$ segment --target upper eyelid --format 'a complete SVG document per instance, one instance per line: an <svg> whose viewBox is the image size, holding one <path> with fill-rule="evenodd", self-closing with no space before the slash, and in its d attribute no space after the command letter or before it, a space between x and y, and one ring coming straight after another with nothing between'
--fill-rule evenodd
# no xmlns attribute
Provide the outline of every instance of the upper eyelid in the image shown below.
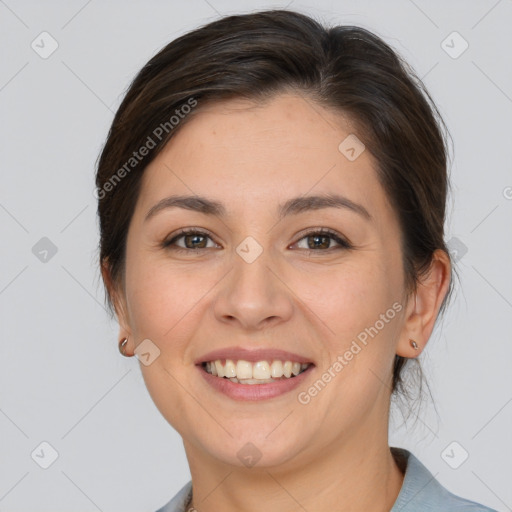
<svg viewBox="0 0 512 512"><path fill-rule="evenodd" d="M202 236L205 236L211 239L214 243L218 245L218 243L213 235L207 231L201 228L185 228L179 231L175 234L165 239L164 239L163 245L169 245L175 242L185 236L189 235L198 234Z"/></svg>
<svg viewBox="0 0 512 512"><path fill-rule="evenodd" d="M353 248L352 243L343 235L329 228L313 228L304 233L300 234L300 236L294 244L309 236L312 236L316 234L324 235L329 237L335 241L340 247ZM311 251L311 249L305 249Z"/></svg>

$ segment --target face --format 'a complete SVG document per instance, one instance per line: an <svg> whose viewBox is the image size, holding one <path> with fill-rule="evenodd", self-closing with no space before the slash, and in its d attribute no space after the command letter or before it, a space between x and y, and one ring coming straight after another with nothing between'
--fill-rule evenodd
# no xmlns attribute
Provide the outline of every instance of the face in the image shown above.
<svg viewBox="0 0 512 512"><path fill-rule="evenodd" d="M386 433L393 360L404 323L404 280L398 221L377 178L376 163L368 150L355 145L350 125L338 114L293 94L283 94L262 105L236 99L206 107L187 122L146 170L127 238L125 275L120 318L121 329L137 346L146 339L161 352L155 360L141 368L147 388L159 410L183 437L187 450L207 459L242 467L245 454L261 457L258 465L272 467L308 462L338 446L358 446ZM253 375L268 379L268 371L288 371L273 361L301 363L299 375L250 384L208 374L201 362L233 360L220 368L246 378L252 367ZM182 203L170 200L170 196L187 196L193 199Z"/></svg>

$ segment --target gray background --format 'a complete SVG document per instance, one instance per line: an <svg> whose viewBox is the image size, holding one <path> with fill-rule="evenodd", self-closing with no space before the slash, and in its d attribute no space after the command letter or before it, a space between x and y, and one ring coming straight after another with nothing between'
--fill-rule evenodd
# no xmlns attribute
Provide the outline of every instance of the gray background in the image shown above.
<svg viewBox="0 0 512 512"><path fill-rule="evenodd" d="M453 185L447 231L462 283L449 312L434 333L421 360L434 397L404 427L398 414L391 427L391 444L411 449L451 491L504 511L512 510L512 399L511 344L512 312L511 231L512 205L512 72L510 54L512 47L512 1L353 1L279 2L214 0L132 2L87 0L51 2L0 0L1 230L0 313L0 511L153 511L167 501L190 478L181 440L156 409L145 388L136 358L125 359L117 352L117 325L108 318L103 306L103 292L96 264L98 239L93 181L95 163L114 113L131 78L154 53L172 39L220 15L284 6L315 15L323 21L360 25L376 32L406 57L426 83L445 118L454 140ZM45 59L30 46L34 40L40 52L52 49L44 30L59 44L57 50ZM39 465L51 462L51 450L40 443L48 442L59 454L48 470Z"/></svg>

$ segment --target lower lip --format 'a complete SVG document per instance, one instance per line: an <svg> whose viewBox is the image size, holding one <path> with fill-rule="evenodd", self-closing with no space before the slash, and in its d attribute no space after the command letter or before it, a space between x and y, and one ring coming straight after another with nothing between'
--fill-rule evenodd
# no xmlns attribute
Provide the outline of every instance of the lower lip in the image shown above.
<svg viewBox="0 0 512 512"><path fill-rule="evenodd" d="M311 371L315 365L311 365L301 373L293 378L281 379L271 383L259 384L246 384L234 383L226 378L221 378L212 375L204 370L200 364L197 367L205 380L216 390L235 400L245 400L250 401L265 400L279 396L291 391L300 385L308 376Z"/></svg>

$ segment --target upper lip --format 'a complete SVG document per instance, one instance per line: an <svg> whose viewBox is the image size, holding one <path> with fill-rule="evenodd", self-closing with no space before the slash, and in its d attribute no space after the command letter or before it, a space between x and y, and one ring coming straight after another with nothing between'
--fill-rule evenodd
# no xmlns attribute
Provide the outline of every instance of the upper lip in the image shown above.
<svg viewBox="0 0 512 512"><path fill-rule="evenodd" d="M194 360L196 365L211 361L227 359L236 360L243 360L251 362L279 360L284 361L289 361L303 363L312 363L311 359L301 355L287 351L272 348L262 349L248 349L240 347L229 347L212 351Z"/></svg>

